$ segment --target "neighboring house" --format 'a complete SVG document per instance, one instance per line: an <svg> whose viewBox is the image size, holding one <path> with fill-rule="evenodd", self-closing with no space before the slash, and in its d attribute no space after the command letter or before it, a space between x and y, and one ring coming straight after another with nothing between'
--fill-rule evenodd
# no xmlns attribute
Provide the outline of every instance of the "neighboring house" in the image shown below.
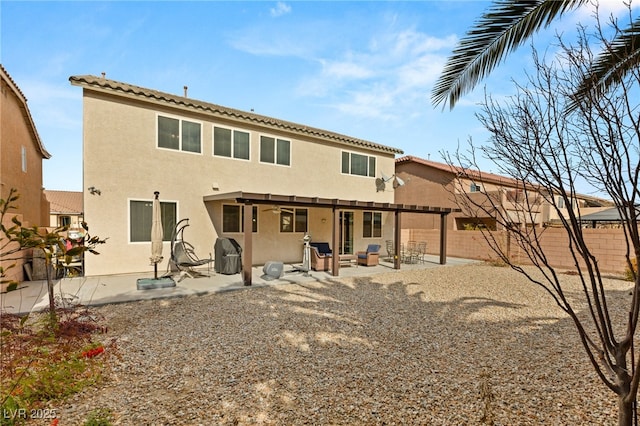
<svg viewBox="0 0 640 426"><path fill-rule="evenodd" d="M257 266L267 261L300 262L303 256L303 236L308 233L315 242L331 242L333 253L352 253L394 237L394 216L403 209L393 207L394 191L379 191L375 180L382 173L393 174L398 149L328 131L188 98L170 94L90 75L69 77L72 84L83 88L83 125L84 213L92 234L108 239L98 256L86 256L86 275L149 271L151 204L155 191L159 191L163 213L165 262L169 258L171 233L177 221L188 217L190 225L184 236L201 258L213 254L216 237L234 238L244 247L243 261Z"/></svg>
<svg viewBox="0 0 640 426"><path fill-rule="evenodd" d="M83 220L83 193L78 191L45 190L46 197L50 205L49 218L49 226L54 228L67 226L71 230L82 230L81 224Z"/></svg>
<svg viewBox="0 0 640 426"><path fill-rule="evenodd" d="M16 213L22 215L23 222L28 225L42 225L48 223L48 206L43 191L42 161L51 157L41 141L27 104L27 100L23 93L5 69L0 64L1 92L0 114L1 118L0 141L0 190L1 198L6 199L10 189L16 188L20 196Z"/></svg>
<svg viewBox="0 0 640 426"><path fill-rule="evenodd" d="M526 226L535 226L552 225L558 222L558 215L554 208L538 193L531 191L525 194L520 181L491 173L479 171L466 171L472 178L458 180L462 169L446 164L411 156L406 156L396 159L396 175L408 183L396 190L395 202L407 204L437 205L454 208L458 206L459 197L466 196L479 203L486 205L486 196L490 196L493 202L512 222ZM449 229L460 230L474 228L481 224L493 230L497 228L495 215L482 213L477 216L463 210L462 212L452 214L453 219L448 222ZM598 198L578 194L572 202L573 208L579 207L582 215L593 213L611 206L612 202ZM403 229L437 229L439 225L434 219L428 216L408 215L402 222ZM530 210L523 214L521 206L524 195L529 197ZM565 210L569 207L562 204L562 197L556 195L558 206Z"/></svg>
<svg viewBox="0 0 640 426"><path fill-rule="evenodd" d="M20 197L15 204L18 208L9 212L9 217L18 216L25 226L40 226L48 224L49 207L43 191L42 161L51 157L43 145L28 107L26 97L2 65L0 65L1 90L0 115L0 198L7 200L9 192L12 188L16 189ZM24 257L16 267L11 269L11 279L24 280L22 264L29 259ZM31 253L23 253L27 256ZM7 266L6 261L3 266Z"/></svg>

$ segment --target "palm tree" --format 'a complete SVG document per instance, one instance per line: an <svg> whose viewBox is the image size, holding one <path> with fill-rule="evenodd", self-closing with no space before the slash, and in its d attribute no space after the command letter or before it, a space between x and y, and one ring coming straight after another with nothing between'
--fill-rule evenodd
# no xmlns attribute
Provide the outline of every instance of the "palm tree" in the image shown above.
<svg viewBox="0 0 640 426"><path fill-rule="evenodd" d="M507 55L521 45L538 30L548 27L552 21L567 12L581 7L590 0L497 0L459 43L448 60L432 92L432 101L434 105L443 104L453 108L461 96L473 89L481 79L488 75ZM632 21L630 26L620 31L602 52L586 76L578 93L595 88L599 90L605 90L618 81L625 74L640 65L640 17Z"/></svg>

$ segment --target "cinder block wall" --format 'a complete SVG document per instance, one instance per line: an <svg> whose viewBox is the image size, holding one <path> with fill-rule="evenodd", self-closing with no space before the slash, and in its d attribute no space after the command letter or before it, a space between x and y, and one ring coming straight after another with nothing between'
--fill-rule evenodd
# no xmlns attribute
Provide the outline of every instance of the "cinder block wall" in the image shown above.
<svg viewBox="0 0 640 426"><path fill-rule="evenodd" d="M626 249L624 233L622 229L584 229L583 231L587 245L597 260L602 272L618 274L623 274L626 267L625 255ZM494 260L499 258L491 249L480 231L466 231L448 230L447 235L447 255L453 257L486 260ZM546 256L551 260L552 266L562 269L576 270L574 262L569 250L569 240L566 231L561 228L546 228L540 235L540 242ZM427 241L427 252L431 254L439 254L439 229L402 229L402 243L409 241ZM532 264L526 256L512 240L510 246L510 256L513 261L520 264ZM506 247L507 241L507 231L494 231L496 241Z"/></svg>

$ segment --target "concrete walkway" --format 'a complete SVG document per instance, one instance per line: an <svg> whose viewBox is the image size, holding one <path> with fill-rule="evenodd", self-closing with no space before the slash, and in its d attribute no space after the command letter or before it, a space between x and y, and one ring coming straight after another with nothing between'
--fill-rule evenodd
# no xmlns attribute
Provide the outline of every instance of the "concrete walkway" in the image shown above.
<svg viewBox="0 0 640 426"><path fill-rule="evenodd" d="M271 280L263 275L262 266L252 268L252 286L243 286L241 274L228 275L218 274L211 270L210 276L194 278L185 277L178 282L176 274L176 287L137 290L137 282L138 278L152 278L153 274L148 273L66 278L61 279L55 283L54 293L57 300L63 299L71 304L90 306L155 299L190 296L273 285L319 281L326 281L347 277L370 276L382 273L398 273L408 270L450 266L476 262L475 260L448 258L447 265L440 265L438 256L427 256L425 263L415 264L402 264L400 270L393 269L392 263L383 261L377 266L352 266L340 268L340 277L334 277L328 272L311 271L307 274L294 271L294 265L285 265L283 277ZM28 281L20 284L17 290L0 295L0 313L11 313L21 314L48 309L47 281Z"/></svg>

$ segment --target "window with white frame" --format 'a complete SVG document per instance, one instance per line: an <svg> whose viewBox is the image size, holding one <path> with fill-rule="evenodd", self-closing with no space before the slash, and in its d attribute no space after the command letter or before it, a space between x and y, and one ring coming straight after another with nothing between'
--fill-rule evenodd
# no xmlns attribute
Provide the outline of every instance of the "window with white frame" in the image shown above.
<svg viewBox="0 0 640 426"><path fill-rule="evenodd" d="M289 166L291 165L291 141L283 139L266 136L260 136L260 162Z"/></svg>
<svg viewBox="0 0 640 426"><path fill-rule="evenodd" d="M376 157L346 151L342 151L342 174L348 174L362 176L375 177L376 169Z"/></svg>
<svg viewBox="0 0 640 426"><path fill-rule="evenodd" d="M240 205L223 205L222 225L223 229L223 233L235 233L244 232L244 208ZM252 232L258 232L258 223L257 216L258 218L257 206L252 206Z"/></svg>
<svg viewBox="0 0 640 426"><path fill-rule="evenodd" d="M153 213L151 200L130 200L129 208L130 222L130 242L151 242L151 237L152 218ZM163 241L170 241L173 232L176 225L177 213L177 202L160 202L163 228Z"/></svg>
<svg viewBox="0 0 640 426"><path fill-rule="evenodd" d="M214 125L213 138L213 155L218 156L247 160L250 160L250 137L249 133L244 131L215 126Z"/></svg>
<svg viewBox="0 0 640 426"><path fill-rule="evenodd" d="M369 212L365 211L363 214L363 238L378 238L382 237L382 212Z"/></svg>
<svg viewBox="0 0 640 426"><path fill-rule="evenodd" d="M471 183L470 186L470 192L481 192L482 190L481 186L477 184L473 183Z"/></svg>
<svg viewBox="0 0 640 426"><path fill-rule="evenodd" d="M22 146L21 149L21 160L22 172L27 172L27 151L25 146Z"/></svg>
<svg viewBox="0 0 640 426"><path fill-rule="evenodd" d="M202 127L201 123L170 117L158 115L157 129L158 139L158 147L167 149L180 150L187 152L201 153L201 143Z"/></svg>
<svg viewBox="0 0 640 426"><path fill-rule="evenodd" d="M297 233L303 233L307 232L308 228L308 209L297 209L285 210L281 210L280 215L280 231L284 233L296 232Z"/></svg>
<svg viewBox="0 0 640 426"><path fill-rule="evenodd" d="M560 195L557 199L557 207L561 209L565 207L564 198L561 196Z"/></svg>

